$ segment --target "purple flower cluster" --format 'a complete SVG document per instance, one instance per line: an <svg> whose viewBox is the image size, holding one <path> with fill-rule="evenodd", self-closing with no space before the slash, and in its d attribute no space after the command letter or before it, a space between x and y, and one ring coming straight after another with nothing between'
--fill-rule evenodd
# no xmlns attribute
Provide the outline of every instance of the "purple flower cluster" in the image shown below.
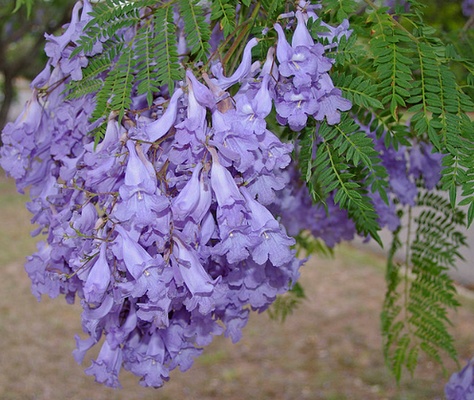
<svg viewBox="0 0 474 400"><path fill-rule="evenodd" d="M472 0L463 0L462 5L462 9L463 13L466 17L470 17L473 14L474 10L474 1Z"/></svg>
<svg viewBox="0 0 474 400"><path fill-rule="evenodd" d="M324 55L325 47L320 43L315 43L307 28L308 15L299 10L296 13L297 24L292 37L291 45L287 40L283 28L277 23L274 27L278 34L278 41L276 51L276 55L278 62L278 74L279 78L275 88L275 104L278 121L284 125L288 124L292 130L299 131L306 126L308 116L312 116L318 121L326 119L328 124L337 124L340 120L340 111L348 111L352 106L351 102L343 98L340 89L335 88L328 73L332 66L332 61ZM338 36L351 34L347 30L337 33Z"/></svg>
<svg viewBox="0 0 474 400"><path fill-rule="evenodd" d="M393 146L387 147L385 144L385 133L379 137L367 126L360 124L360 126L374 141L375 149L379 154L382 160L382 164L386 169L389 176L389 204L385 203L377 192L370 194L377 214L379 217L379 223L381 227L385 226L390 230L395 230L400 224L399 218L397 217L394 202L394 198L402 205L415 206L418 192L416 181L422 179L425 187L429 190L434 189L438 183L441 177L442 166L441 163L443 155L438 153L433 153L433 147L430 143L422 142L414 142L410 148L400 144L396 150Z"/></svg>
<svg viewBox="0 0 474 400"><path fill-rule="evenodd" d="M64 81L70 76L81 77L81 70L86 64L86 58L82 55L69 59L70 50L77 44L81 30L90 18L90 5L86 0L83 7L80 2L75 5L71 21L64 33L58 37L47 37L46 53L50 57L44 69L30 84L34 92L15 124L6 125L2 136L4 145L0 150L0 165L16 180L18 189L22 191L28 186L33 185L32 197L37 197L40 191L48 191L45 178L53 168L56 174L67 175L70 168L74 168L73 161L82 151L76 143L89 132L88 119L93 107L93 102L90 96L77 101L73 104L65 103L60 93L65 89ZM50 158L65 160L60 164L55 164ZM47 110L44 108L47 101ZM53 135L55 140L51 141Z"/></svg>
<svg viewBox="0 0 474 400"><path fill-rule="evenodd" d="M451 376L449 381L445 387L445 394L447 400L469 400L474 398L474 359L471 359L463 369L459 372L455 373Z"/></svg>
<svg viewBox="0 0 474 400"><path fill-rule="evenodd" d="M297 234L312 219L311 231L332 246L342 239L352 237L354 229L346 214L330 204L331 217L327 217L323 208L313 207L306 188L295 182L296 170L290 163L293 146L284 143L268 129L266 119L275 103L280 111L292 104L303 107L304 101L310 104L304 113L333 124L339 119L339 112L351 106L333 86L328 74L331 63L323 54L324 49L310 39L302 11L296 13L298 23L291 46L282 35L282 27L276 26L279 37L277 46L278 72L273 68L275 49L271 48L263 65L252 63L251 50L258 42L251 38L244 51L242 62L231 76L225 76L219 63L211 67L212 76L202 75L205 84L190 71L170 99L166 89L156 95L156 103L166 105L138 114L129 113L119 124L116 113L110 113L104 139L98 145L88 133L94 128L88 122L94 107L93 96L70 100L64 98L65 85L72 79L79 79L88 59L82 55L69 58L87 18L90 5L85 1L80 17L81 2L74 9L72 21L61 37L48 37L48 65L32 84L34 92L22 115L3 131L4 145L0 151L0 165L16 179L20 192L30 186L31 201L28 205L36 225L35 235L42 234L45 240L38 244L38 251L27 259L26 269L32 281L32 291L39 300L43 294L53 297L63 294L70 303L79 298L83 307L82 326L87 338L76 337L75 360L82 362L87 351L102 340L100 354L85 371L99 382L114 387L120 386L119 373L122 367L139 376L144 386L160 387L175 367L185 372L215 335L223 334L235 341L239 340L251 310L263 311L296 281L302 261L295 258L294 243L281 222L288 224L291 234ZM306 116L286 115L290 126L304 123ZM305 215L297 204L306 204L311 213ZM232 96L226 90L234 87ZM295 101L294 96L307 99Z"/></svg>
<svg viewBox="0 0 474 400"><path fill-rule="evenodd" d="M342 210L334 202L332 196L327 199L325 208L323 204L314 204L306 186L301 179L299 172L293 162L284 172L287 176L288 184L278 194L278 199L270 207L271 211L278 216L280 221L286 228L289 235L294 236L299 234L303 231L309 231L313 237L321 239L328 247L332 247L344 240L352 240L356 234L356 230L354 222L349 218L346 210Z"/></svg>

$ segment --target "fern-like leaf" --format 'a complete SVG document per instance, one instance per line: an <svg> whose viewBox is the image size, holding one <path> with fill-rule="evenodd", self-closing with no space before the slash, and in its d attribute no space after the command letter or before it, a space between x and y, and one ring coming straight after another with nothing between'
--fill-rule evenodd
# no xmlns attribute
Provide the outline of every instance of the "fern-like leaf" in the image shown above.
<svg viewBox="0 0 474 400"><path fill-rule="evenodd" d="M410 95L409 89L411 88L412 76L411 61L408 50L402 45L406 43L410 43L411 39L404 30L395 29L393 21L389 15L380 9L369 15L369 21L373 22L373 39L369 42L372 51L375 57L374 62L380 81L378 90L383 105L388 106L395 119L398 119L398 107L406 107L406 100Z"/></svg>
<svg viewBox="0 0 474 400"><path fill-rule="evenodd" d="M210 46L208 42L211 34L209 25L205 20L204 14L199 0L179 0L179 5L184 24L184 29L186 36L187 43L191 50L191 54L195 56L197 61L206 61L209 53Z"/></svg>
<svg viewBox="0 0 474 400"><path fill-rule="evenodd" d="M374 210L371 200L367 195L366 190L359 184L359 180L355 178L355 174L333 146L330 142L324 141L318 146L314 162L314 174L326 197L331 191L335 191L334 200L341 208L347 209L350 217L354 220L357 230L364 235L369 235L381 244L381 242L378 232L379 228L377 220L377 215Z"/></svg>
<svg viewBox="0 0 474 400"><path fill-rule="evenodd" d="M456 290L452 280L447 273L448 269L453 267L460 256L458 249L465 244L465 237L458 229L464 222L465 217L462 212L454 210L447 199L433 193L424 193L419 196L417 204L424 209L412 220L410 209L407 237L410 237L410 227L413 221L416 225L414 240L408 246L407 264L403 278L400 273L400 269L393 261L395 252L400 248L399 231L395 232L395 237L387 267L387 277L388 288L381 317L385 357L397 380L400 380L404 366L413 374L417 364L419 353L423 352L442 364L441 352L448 354L454 361L458 361L453 339L448 330L449 323L448 310L459 306L456 296Z"/></svg>
<svg viewBox="0 0 474 400"><path fill-rule="evenodd" d="M280 0L262 0L262 4L263 8L265 11L267 19L271 21L275 19L275 18L285 5L285 2Z"/></svg>
<svg viewBox="0 0 474 400"><path fill-rule="evenodd" d="M231 32L235 30L236 22L235 20L236 16L236 2L229 0L214 0L211 5L211 21L219 21L220 29L223 31L224 37L227 37Z"/></svg>
<svg viewBox="0 0 474 400"><path fill-rule="evenodd" d="M334 22L339 23L348 18L349 15L353 13L357 8L357 2L354 0L325 0L321 3L323 3L323 9L333 14L334 18Z"/></svg>
<svg viewBox="0 0 474 400"><path fill-rule="evenodd" d="M354 77L350 75L340 74L334 74L332 77L335 86L342 90L345 97L355 105L367 109L371 108L374 109L383 109L383 104L377 98L378 94L377 91L377 87L374 82L361 76Z"/></svg>
<svg viewBox="0 0 474 400"><path fill-rule="evenodd" d="M93 93L94 94L100 91L104 85L104 78L113 67L123 47L123 42L110 42L105 45L102 53L90 59L87 67L83 69L82 74L83 76L81 81L71 81L66 85L67 99L79 98L85 95Z"/></svg>
<svg viewBox="0 0 474 400"><path fill-rule="evenodd" d="M121 29L134 26L141 21L142 17L139 11L145 7L156 6L156 1L150 0L107 0L96 3L91 14L92 19L87 24L84 29L84 35L79 39L79 44L72 53L71 58L83 52L88 55L93 49L94 45L100 41L107 40L111 38Z"/></svg>
<svg viewBox="0 0 474 400"><path fill-rule="evenodd" d="M306 297L302 286L297 282L296 282L292 288L284 294L278 296L268 310L269 315L273 320L278 320L283 323L286 319L297 307Z"/></svg>
<svg viewBox="0 0 474 400"><path fill-rule="evenodd" d="M146 94L149 107L153 100L153 94L159 91L160 86L167 85L170 93L173 93L175 81L182 79L183 75L183 70L179 63L177 51L177 42L176 29L173 20L173 7L163 7L157 9L149 23L140 29L137 35L136 44L136 51L137 57L135 62L137 70L134 80L138 83L137 88L137 94Z"/></svg>

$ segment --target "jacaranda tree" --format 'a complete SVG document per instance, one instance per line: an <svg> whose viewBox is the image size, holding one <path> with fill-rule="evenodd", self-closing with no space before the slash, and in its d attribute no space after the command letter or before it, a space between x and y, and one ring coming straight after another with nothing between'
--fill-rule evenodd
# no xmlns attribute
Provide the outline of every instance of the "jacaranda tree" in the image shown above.
<svg viewBox="0 0 474 400"><path fill-rule="evenodd" d="M25 265L36 297L64 295L69 303L78 298L83 306L82 326L86 339L77 338L76 360L81 363L87 351L105 337L98 357L86 371L99 382L118 388L121 367L138 375L143 386L161 387L176 366L184 372L215 336L223 334L238 342L250 312L269 310L276 318L284 318L309 288L299 284L299 250L320 251L358 235L381 243L378 233L383 226L394 232L386 272L387 290L381 318L385 357L397 380L405 369L414 372L421 351L441 362L444 353L457 360L447 312L459 305L448 270L455 265L466 237L458 230L474 220L474 133L471 119L474 67L470 45L473 6L470 0L461 4L467 21L454 40L424 23L422 5L416 1L328 0L315 1L153 0L104 0L92 4L83 0L74 5L71 20L60 36L48 36L45 50L50 61L31 84L33 95L18 119L4 128L0 164L16 181L20 193L28 187L31 198L28 207L37 226L33 234L44 238ZM449 399L467 398L474 387L471 364L453 377L445 389ZM394 256L403 242L407 260L400 265Z"/></svg>

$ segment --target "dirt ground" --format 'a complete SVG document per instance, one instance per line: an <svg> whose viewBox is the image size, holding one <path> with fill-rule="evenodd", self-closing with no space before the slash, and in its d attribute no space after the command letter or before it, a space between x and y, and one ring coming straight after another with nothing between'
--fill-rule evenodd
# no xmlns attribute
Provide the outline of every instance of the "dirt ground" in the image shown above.
<svg viewBox="0 0 474 400"><path fill-rule="evenodd" d="M196 361L192 369L184 373L175 370L169 382L159 389L141 388L133 375L124 372L120 378L124 389L114 390L101 386L82 372L90 363L87 359L82 366L76 364L71 354L74 347L74 333L80 333L80 307L67 305L63 299L45 299L39 304L30 292L29 281L17 252L25 250L28 255L33 243L28 239L23 243L20 239L29 228L11 184L0 177L0 252L16 259L0 265L2 273L0 284L0 400L117 400L121 399L240 400L287 400L324 399L328 400L443 399L443 387L450 374L458 368L452 361L446 361L447 375L443 375L441 367L422 357L414 379L405 379L399 387L386 368L382 357L379 316L385 290L383 259L359 248L344 245L337 250L335 259L313 258L303 267L301 281L308 298L283 324L272 320L265 314L252 316L241 341L236 345L219 336ZM451 317L462 364L474 353L473 327L474 323L474 300L461 297L464 307Z"/></svg>

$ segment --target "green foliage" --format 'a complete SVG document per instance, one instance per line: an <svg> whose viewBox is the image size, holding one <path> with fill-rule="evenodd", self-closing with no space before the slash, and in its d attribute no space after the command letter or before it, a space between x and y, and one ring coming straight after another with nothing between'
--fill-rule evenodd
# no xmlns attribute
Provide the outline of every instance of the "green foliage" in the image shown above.
<svg viewBox="0 0 474 400"><path fill-rule="evenodd" d="M138 94L147 93L148 104L152 105L152 93L158 91L158 87L164 84L167 84L171 93L174 91L174 82L182 78L182 70L179 65L177 49L177 41L173 19L173 11L171 7L159 9L155 14L153 24L154 34L150 35L156 39L150 42L149 36L145 36L143 40L147 42L147 56L142 61L142 70L146 75L146 79L140 79L139 75L136 80L139 81L138 90ZM148 60L153 58L156 60L152 70L149 65ZM156 56L156 54L163 54L161 58Z"/></svg>
<svg viewBox="0 0 474 400"><path fill-rule="evenodd" d="M306 298L303 287L297 282L296 282L291 289L286 292L286 293L279 296L276 299L268 309L268 314L272 319L277 320L283 323L289 315L291 315L300 303Z"/></svg>
<svg viewBox="0 0 474 400"><path fill-rule="evenodd" d="M350 45L341 40L341 52L334 54L336 74L332 75L335 83L357 108L352 109L359 121L384 138L386 147L410 146L413 141L430 141L438 152L445 154L443 161L444 168L440 188L449 193L449 201L440 196L426 194L420 197L421 214L409 223L417 226L413 240L410 236L405 246L408 256L403 268L395 262L395 254L401 247L400 232L395 233L387 264L387 290L382 317L382 330L384 338L384 351L387 361L399 381L404 367L413 374L420 353L424 352L440 362L442 351L456 360L453 340L448 331L447 310L458 306L454 296L455 290L446 270L454 266L459 256L459 247L465 245L464 238L457 229L463 225L465 216L454 208L459 185L463 199L459 204L469 206L467 224L474 220L473 147L473 124L467 113L473 111L473 104L467 93L472 93L472 81L459 79L456 75L460 68L471 72L472 63L463 48L444 44L438 32L426 25L422 17L420 5L412 1L410 14L398 14L396 18L369 0L365 0L364 8L352 11L358 40ZM369 225L376 229L371 218L370 204L362 203L368 189L365 177L370 177L377 188L384 179L383 173L368 172L371 166L364 155L370 150L365 146L350 146L343 134L337 132L338 142L319 145L315 164L311 166L320 183L312 186L338 190L340 206L346 205L361 231ZM323 3L328 7L327 20L336 21L344 2L329 0ZM316 141L301 136L303 155L308 153L307 147ZM348 134L354 130L342 123L336 127ZM360 216L351 212L351 204L357 204L355 210ZM303 166L309 165L305 157Z"/></svg>
<svg viewBox="0 0 474 400"><path fill-rule="evenodd" d="M332 13L332 18L334 22L339 23L348 18L350 14L351 14L356 10L357 6L357 1L353 0L322 0L323 5L323 9L328 13Z"/></svg>
<svg viewBox="0 0 474 400"><path fill-rule="evenodd" d="M333 257L334 255L333 249L327 246L324 242L319 239L313 237L310 232L306 231L302 231L295 237L296 243L296 253L297 257L303 257L312 254L317 254L324 257Z"/></svg>
<svg viewBox="0 0 474 400"><path fill-rule="evenodd" d="M397 29L397 25L392 22L392 17L385 12L378 10L368 15L368 22L373 22L373 37L369 43L374 56L374 66L377 72L379 80L379 95L382 97L381 102L385 107L389 107L392 114L395 118L398 116L397 108L406 106L405 98L410 95L409 91L411 79L411 70L412 62L407 51L403 46L404 43L409 43L411 39L405 31Z"/></svg>
<svg viewBox="0 0 474 400"><path fill-rule="evenodd" d="M108 41L115 37L116 33L121 29L134 26L141 20L140 9L143 7L151 6L157 2L150 0L124 1L120 0L106 0L96 4L92 13L92 20L88 23L84 29L85 34L79 39L79 44L73 52L71 56L73 56L83 52L87 54L91 53L95 44L104 40Z"/></svg>
<svg viewBox="0 0 474 400"><path fill-rule="evenodd" d="M152 105L154 92L161 86L168 85L170 92L174 90L174 82L183 78L183 70L178 59L172 2L157 7L155 1L145 0L134 2L124 2L117 0L107 0L94 8L93 18L86 27L87 35L82 38L75 52L85 51L87 55L99 40L105 40L103 52L95 57L91 57L90 62L83 72L83 79L79 81L72 81L67 85L68 98L77 98L89 93L96 93L96 107L92 116L93 121L100 120L105 121L110 112L116 112L121 120L130 106L132 90L139 94L146 94L148 105ZM114 33L118 30L133 26L144 19L128 41ZM137 7L146 7L150 14L146 20ZM189 27L189 9L183 15ZM200 17L197 22L204 25Z"/></svg>
<svg viewBox="0 0 474 400"><path fill-rule="evenodd" d="M211 34L209 25L206 23L204 14L202 8L199 4L201 0L179 0L180 11L184 22L184 29L186 36L187 43L191 49L191 55L195 55L197 61L206 61L209 53L210 46L208 42Z"/></svg>
<svg viewBox="0 0 474 400"><path fill-rule="evenodd" d="M14 13L24 6L26 8L28 17L30 17L31 13L34 3L35 0L16 0L15 7L13 11Z"/></svg>
<svg viewBox="0 0 474 400"><path fill-rule="evenodd" d="M226 38L231 32L235 30L236 22L236 2L228 0L218 0L211 3L211 20L213 21L217 20L224 35Z"/></svg>
<svg viewBox="0 0 474 400"><path fill-rule="evenodd" d="M279 12L284 8L285 4L285 2L281 0L262 0L262 5L266 15L266 18L270 21L271 21L275 20Z"/></svg>
<svg viewBox="0 0 474 400"><path fill-rule="evenodd" d="M382 102L377 99L377 86L369 79L367 79L363 76L356 76L341 74L335 74L331 76L335 85L342 90L346 98L350 100L354 105L366 109L373 109L375 110L384 108Z"/></svg>
<svg viewBox="0 0 474 400"><path fill-rule="evenodd" d="M474 199L470 194L471 190L466 175L472 176L473 126L468 115L474 108L474 104L465 91L473 87L469 84L460 86L452 69L458 62L468 69L472 68L470 62L459 56L453 46L446 46L438 36L436 31L425 24L417 4L412 2L413 14L407 15L399 15L399 21L381 9L374 7L373 12L368 15L367 20L370 24L371 34L367 39L372 56L370 57L378 75L378 92L383 106L390 109L394 121L398 121L401 113L408 113L411 117L412 127L415 135L432 143L440 153L446 154L443 165L447 168L443 169L442 188L450 193L452 207L456 204L456 187L463 186L463 204L471 205ZM467 216L469 225L473 220L472 213Z"/></svg>
<svg viewBox="0 0 474 400"><path fill-rule="evenodd" d="M425 192L419 196L417 204L422 210L416 218L412 216L413 210L409 209L407 239L405 246L406 258L404 267L395 261L396 254L402 247L399 230L395 233L387 264L387 291L381 316L385 358L397 380L400 380L404 366L413 375L420 352L424 352L438 362L442 363L441 352L446 353L457 362L457 355L453 339L448 330L449 322L447 311L459 306L456 296L456 289L446 271L455 266L457 260L461 258L458 249L465 244L465 237L458 229L464 225L465 217L461 211L457 211L450 206L449 201L439 194ZM416 225L413 240L411 231L412 223Z"/></svg>
<svg viewBox="0 0 474 400"><path fill-rule="evenodd" d="M330 194L334 192L334 201L342 208L347 209L354 221L359 232L365 235L371 235L375 240L379 241L377 217L370 199L367 194L371 184L375 183L375 189L381 192L382 197L386 198L385 188L386 184L383 180L386 176L386 171L381 165L372 140L359 127L348 114L343 114L340 124L330 125L324 121L318 124L316 131L310 132L305 129L300 137L301 150L298 157L303 179L307 182L310 192L315 200L323 202ZM323 141L316 145L316 136ZM316 147L316 154L313 158L313 152Z"/></svg>

